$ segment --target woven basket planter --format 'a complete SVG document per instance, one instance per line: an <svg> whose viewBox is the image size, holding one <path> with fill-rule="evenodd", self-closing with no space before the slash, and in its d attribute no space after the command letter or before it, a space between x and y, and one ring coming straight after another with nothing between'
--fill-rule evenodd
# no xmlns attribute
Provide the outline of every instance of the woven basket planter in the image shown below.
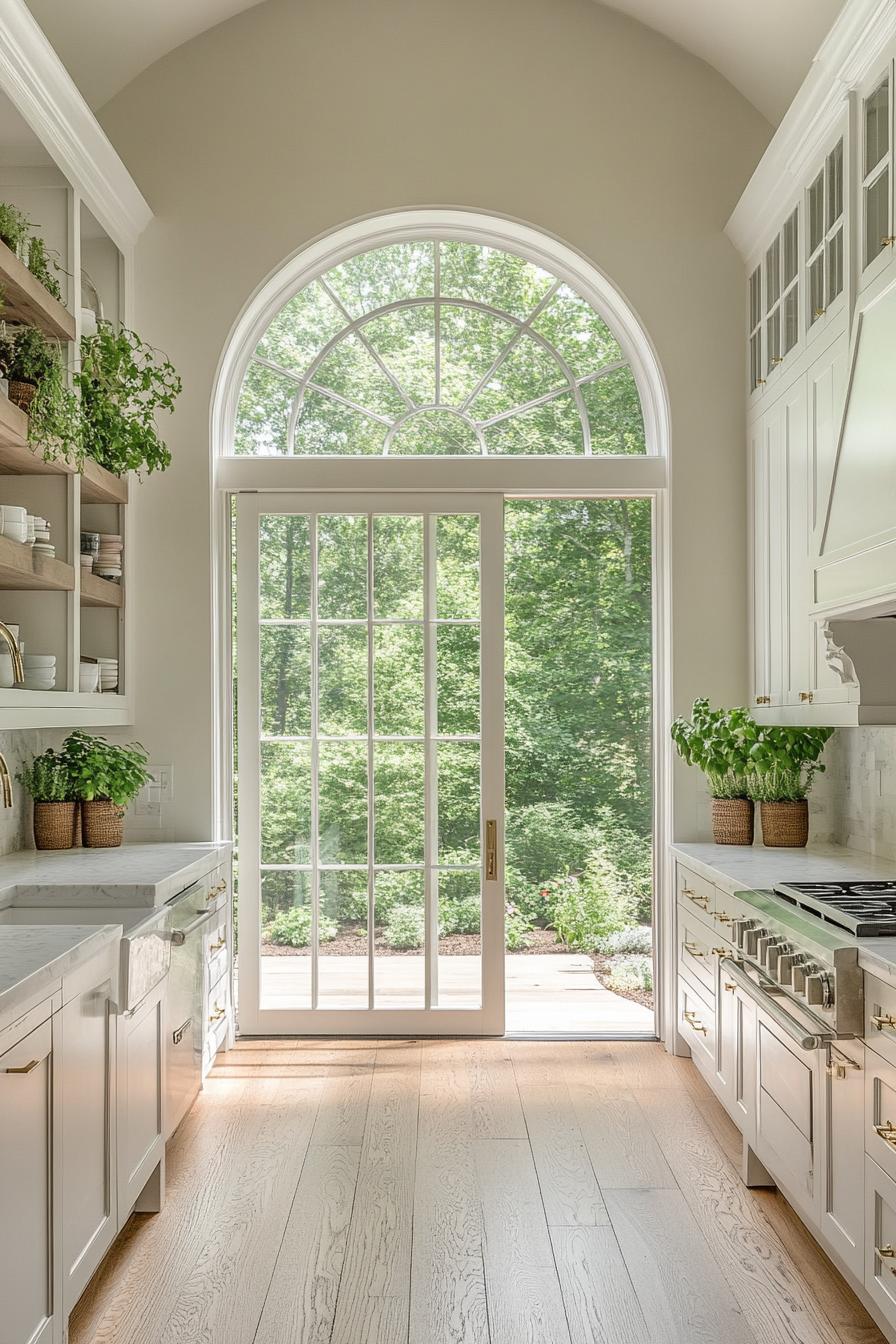
<svg viewBox="0 0 896 1344"><path fill-rule="evenodd" d="M37 391L36 384L15 379L8 379L8 397L11 402L24 412L28 413Z"/></svg>
<svg viewBox="0 0 896 1344"><path fill-rule="evenodd" d="M798 801L776 802L761 802L760 809L763 838L763 842L766 847L806 847L808 840L808 802L804 799Z"/></svg>
<svg viewBox="0 0 896 1344"><path fill-rule="evenodd" d="M106 847L117 847L122 844L124 827L124 809L109 800L82 801L81 807L82 817L83 843L85 847L95 848Z"/></svg>
<svg viewBox="0 0 896 1344"><path fill-rule="evenodd" d="M712 822L713 838L716 844L752 846L754 837L754 803L748 799L712 799Z"/></svg>
<svg viewBox="0 0 896 1344"><path fill-rule="evenodd" d="M34 802L33 829L35 845L38 850L48 850L69 849L75 846L79 825L77 804L73 802Z"/></svg>

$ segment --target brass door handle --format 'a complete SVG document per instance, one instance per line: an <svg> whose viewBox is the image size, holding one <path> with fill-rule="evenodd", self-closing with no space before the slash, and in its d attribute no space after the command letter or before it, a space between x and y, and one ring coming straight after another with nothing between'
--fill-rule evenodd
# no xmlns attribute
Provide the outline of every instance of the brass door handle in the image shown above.
<svg viewBox="0 0 896 1344"><path fill-rule="evenodd" d="M497 880L497 821L493 819L488 819L485 824L486 836L486 854L485 877L487 881Z"/></svg>
<svg viewBox="0 0 896 1344"><path fill-rule="evenodd" d="M18 1067L11 1067L4 1070L8 1074L30 1074L39 1064L41 1060L33 1059L26 1065Z"/></svg>
<svg viewBox="0 0 896 1344"><path fill-rule="evenodd" d="M875 1027L880 1031L885 1027L896 1028L896 1018L890 1014L883 1014L881 1015L872 1015L870 1020Z"/></svg>
<svg viewBox="0 0 896 1344"><path fill-rule="evenodd" d="M707 1035L709 1030L697 1019L696 1014L693 1010L684 1010L682 1016L689 1026L696 1032Z"/></svg>

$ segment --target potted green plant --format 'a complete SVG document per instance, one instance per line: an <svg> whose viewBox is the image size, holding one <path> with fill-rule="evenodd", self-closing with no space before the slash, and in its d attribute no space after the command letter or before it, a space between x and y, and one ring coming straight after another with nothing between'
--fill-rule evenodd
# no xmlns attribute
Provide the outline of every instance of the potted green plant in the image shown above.
<svg viewBox="0 0 896 1344"><path fill-rule="evenodd" d="M80 391L87 454L111 472L120 475L128 471L163 471L170 465L171 454L156 428L156 413L160 410L172 411L176 400L182 389L182 382L170 361L141 340L134 332L101 319L94 335L81 337L81 367L74 380Z"/></svg>
<svg viewBox="0 0 896 1344"><path fill-rule="evenodd" d="M754 805L750 795L748 776L751 762L751 751L758 738L759 728L746 709L738 707L729 709L711 709L707 699L700 698L694 701L691 720L680 717L672 723L671 734L679 754L687 764L697 766L705 775L712 799L712 826L715 843L723 844L752 845L754 830Z"/></svg>
<svg viewBox="0 0 896 1344"><path fill-rule="evenodd" d="M819 759L834 730L827 727L810 728L769 726L760 728L757 738L750 750L750 797L759 802L764 846L770 847L804 847L808 840L808 795L816 774L826 769Z"/></svg>
<svg viewBox="0 0 896 1344"><path fill-rule="evenodd" d="M0 240L18 256L23 251L28 232L28 218L21 210L6 202L0 202Z"/></svg>
<svg viewBox="0 0 896 1344"><path fill-rule="evenodd" d="M83 457L82 419L78 399L66 384L65 373L59 346L47 340L37 328L0 323L0 374L9 380L9 399L29 415L29 441L40 447L46 460L61 456L77 462Z"/></svg>
<svg viewBox="0 0 896 1344"><path fill-rule="evenodd" d="M62 751L74 795L81 803L83 839L85 847L116 847L122 844L125 807L152 778L147 768L148 756L138 742L124 745L110 743L105 739L77 731L70 734L63 743Z"/></svg>
<svg viewBox="0 0 896 1344"><path fill-rule="evenodd" d="M33 830L35 845L38 850L71 848L79 844L79 820L66 761L62 753L49 749L34 757L17 775L17 780L33 799Z"/></svg>

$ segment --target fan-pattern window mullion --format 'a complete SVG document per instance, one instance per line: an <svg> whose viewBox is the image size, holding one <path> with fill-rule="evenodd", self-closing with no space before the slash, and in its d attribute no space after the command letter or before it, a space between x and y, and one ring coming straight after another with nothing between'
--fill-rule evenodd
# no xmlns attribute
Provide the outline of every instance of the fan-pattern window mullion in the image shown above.
<svg viewBox="0 0 896 1344"><path fill-rule="evenodd" d="M305 286L281 309L258 344L245 377L237 415L234 452L258 455L437 455L645 453L644 425L635 378L618 342L595 308L566 284L518 255L472 244L429 240L392 245L356 255Z"/></svg>

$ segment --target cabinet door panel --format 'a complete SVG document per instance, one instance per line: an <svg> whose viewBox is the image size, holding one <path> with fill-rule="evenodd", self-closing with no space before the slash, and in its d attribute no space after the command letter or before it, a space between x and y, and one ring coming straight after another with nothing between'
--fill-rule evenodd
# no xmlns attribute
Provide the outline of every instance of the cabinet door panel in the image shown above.
<svg viewBox="0 0 896 1344"><path fill-rule="evenodd" d="M825 1238L859 1280L863 1272L863 1235L864 1203L862 1178L864 1159L864 1052L861 1045L831 1047L829 1064L823 1083L823 1111L825 1126L825 1150L822 1232Z"/></svg>
<svg viewBox="0 0 896 1344"><path fill-rule="evenodd" d="M63 1173L63 1292L67 1311L74 1305L117 1232L117 1208L114 1165L115 1038L114 1001L114 966L101 981L69 1001L60 1012L63 1068L61 1078Z"/></svg>
<svg viewBox="0 0 896 1344"><path fill-rule="evenodd" d="M0 1189L3 1193L3 1215L0 1219L0 1292L3 1339L11 1344L48 1344L55 1338L60 1314L56 1309L53 1275L54 1251L54 1180L55 1138L53 1120L53 1057L51 1020L46 1021L0 1057Z"/></svg>
<svg viewBox="0 0 896 1344"><path fill-rule="evenodd" d="M118 1223L123 1225L147 1181L164 1156L163 1110L164 1094L164 1010L165 980L130 1015L119 1016L117 1041L118 1057Z"/></svg>

